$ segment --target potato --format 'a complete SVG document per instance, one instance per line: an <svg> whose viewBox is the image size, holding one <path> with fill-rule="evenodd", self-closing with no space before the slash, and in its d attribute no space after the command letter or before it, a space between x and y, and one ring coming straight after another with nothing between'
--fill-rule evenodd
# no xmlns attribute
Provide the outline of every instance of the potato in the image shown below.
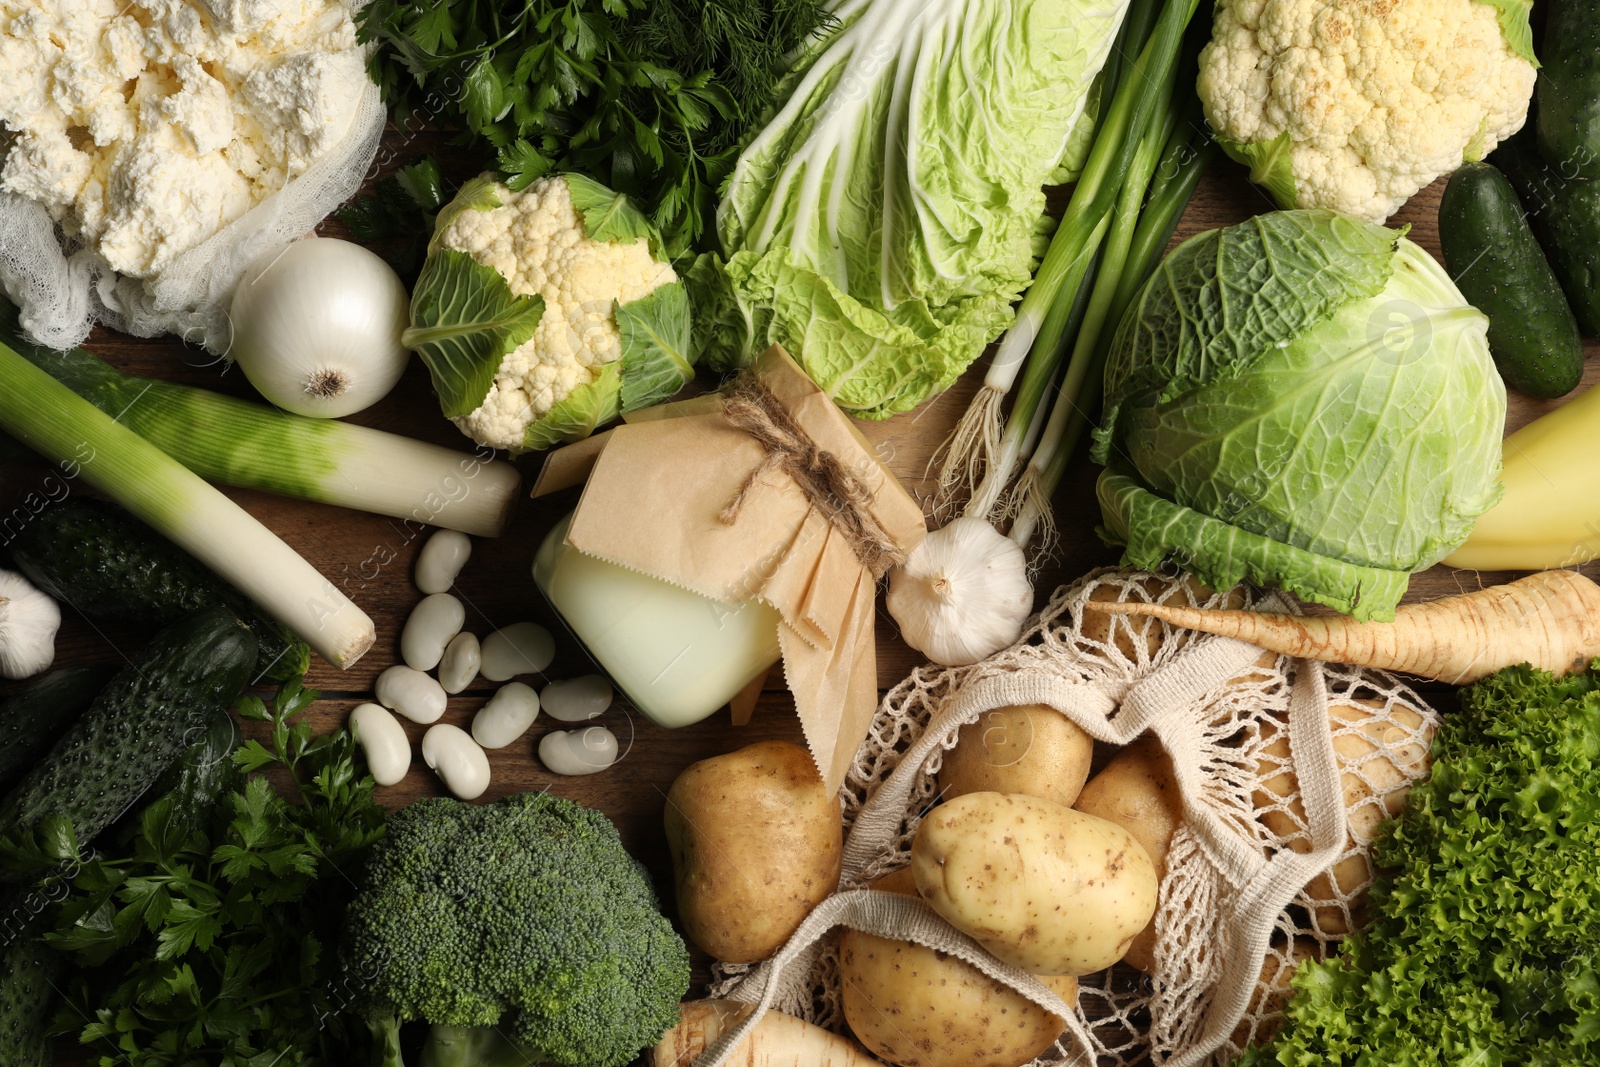
<svg viewBox="0 0 1600 1067"><path fill-rule="evenodd" d="M840 942L843 1011L853 1033L872 1054L900 1067L1021 1067L1047 1050L1063 1029L1063 1021L960 959L918 944L846 929ZM909 867L872 881L872 889L915 895L917 890ZM1077 980L1073 976L1041 979L1071 1005L1077 998Z"/></svg>
<svg viewBox="0 0 1600 1067"><path fill-rule="evenodd" d="M919 892L941 916L1004 960L1036 974L1081 975L1100 970L1117 961L1154 913L1159 885L1150 855L1127 831L1113 823L1049 801L1021 794L972 793L933 808L920 824L913 843L911 866Z"/></svg>
<svg viewBox="0 0 1600 1067"><path fill-rule="evenodd" d="M1247 1008L1247 1015L1236 1027L1232 1035L1232 1042L1241 1049L1253 1045L1263 1045L1271 1041L1282 1027L1282 1012L1292 994L1291 981L1299 965L1306 960L1316 958L1316 942L1308 938L1297 938L1289 950L1287 962L1274 952L1266 956L1259 973L1258 984L1252 993ZM1276 1016L1254 1027L1254 1034L1249 1016L1262 1014Z"/></svg>
<svg viewBox="0 0 1600 1067"><path fill-rule="evenodd" d="M1355 698L1329 704L1329 715L1350 835L1345 849L1358 849L1309 882L1305 893L1314 901L1325 902L1311 909L1317 928L1326 935L1343 936L1351 932L1351 923L1339 901L1346 898L1352 911L1361 905L1374 872L1368 853L1383 821L1402 813L1411 782L1424 776L1430 766L1431 729L1422 730L1424 719L1413 709L1396 705L1385 719L1383 701ZM1287 727L1274 724L1262 733L1267 742L1258 751L1258 767L1264 780L1253 798L1261 822L1297 852L1310 852L1310 841L1305 832L1305 813L1294 774L1288 768L1290 755Z"/></svg>
<svg viewBox="0 0 1600 1067"><path fill-rule="evenodd" d="M1077 810L1112 822L1126 829L1150 856L1158 881L1165 877L1166 857L1174 834L1182 820L1182 802L1170 759L1156 737L1146 733L1122 750L1084 787L1075 806ZM1156 932L1152 921L1134 938L1122 960L1147 974L1152 972Z"/></svg>
<svg viewBox="0 0 1600 1067"><path fill-rule="evenodd" d="M847 1038L778 1011L770 1009L729 1055L725 1067L873 1067L878 1063ZM680 1024L667 1032L643 1060L650 1067L691 1067L709 1046L748 1014L753 1006L729 1000L701 1000L682 1004Z"/></svg>
<svg viewBox="0 0 1600 1067"><path fill-rule="evenodd" d="M937 780L943 801L974 792L1024 793L1071 807L1087 777L1093 752L1093 739L1069 719L1048 706L1035 704L995 708L961 729L955 746L945 754Z"/></svg>
<svg viewBox="0 0 1600 1067"><path fill-rule="evenodd" d="M713 957L731 963L748 963L766 959L785 942L814 907L838 888L842 857L842 827L839 800L825 786L808 751L787 742L766 742L693 764L678 776L668 793L663 823L673 862L679 915L686 936Z"/></svg>

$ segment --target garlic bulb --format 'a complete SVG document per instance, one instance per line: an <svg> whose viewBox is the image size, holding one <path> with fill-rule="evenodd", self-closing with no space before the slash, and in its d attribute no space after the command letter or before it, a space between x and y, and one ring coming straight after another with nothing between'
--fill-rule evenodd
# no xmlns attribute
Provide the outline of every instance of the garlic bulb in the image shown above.
<svg viewBox="0 0 1600 1067"><path fill-rule="evenodd" d="M0 569L0 677L14 680L32 677L50 666L54 658L54 642L61 620L59 607L52 598L36 589L21 575Z"/></svg>
<svg viewBox="0 0 1600 1067"><path fill-rule="evenodd" d="M399 337L409 322L409 299L403 282L385 261L366 248L342 240L312 237L300 240L252 265L239 280L229 309L233 334L229 354L264 398L283 409L309 417L334 418L362 411L389 393L401 377L410 356Z"/></svg>
<svg viewBox="0 0 1600 1067"><path fill-rule="evenodd" d="M903 565L892 570L886 604L908 644L939 664L953 666L972 664L1016 642L1032 609L1033 594L1022 549L983 519L965 515L930 533Z"/></svg>

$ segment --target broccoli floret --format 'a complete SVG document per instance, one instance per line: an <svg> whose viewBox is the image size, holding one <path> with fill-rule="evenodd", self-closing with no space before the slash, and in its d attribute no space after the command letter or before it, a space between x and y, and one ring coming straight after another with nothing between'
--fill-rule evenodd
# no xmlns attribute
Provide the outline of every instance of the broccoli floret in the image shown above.
<svg viewBox="0 0 1600 1067"><path fill-rule="evenodd" d="M434 1025L424 1062L429 1067L493 1067L495 1063L615 1066L625 1063L678 1021L678 1004L689 986L689 957L684 943L660 912L656 896L642 867L625 852L615 829L604 815L540 792L515 795L485 806L436 797L413 803L390 818L387 836L373 848L352 906L342 958L349 988L361 991L357 1006L389 1049L387 1063L398 1063L393 1024L420 1019ZM494 1049L498 1034L516 1044Z"/></svg>

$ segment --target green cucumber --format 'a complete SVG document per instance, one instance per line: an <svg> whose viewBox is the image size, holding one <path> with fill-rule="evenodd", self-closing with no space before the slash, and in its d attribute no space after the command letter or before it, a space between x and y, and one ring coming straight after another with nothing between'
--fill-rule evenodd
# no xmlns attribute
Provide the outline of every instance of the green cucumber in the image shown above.
<svg viewBox="0 0 1600 1067"><path fill-rule="evenodd" d="M1544 254L1526 222L1517 194L1505 176L1493 166L1482 162L1465 164L1451 177L1439 206L1439 228L1446 269L1468 301L1489 317L1488 338L1491 354L1507 384L1529 395L1544 398L1560 397L1578 386L1583 372L1584 352L1575 317Z"/></svg>
<svg viewBox="0 0 1600 1067"><path fill-rule="evenodd" d="M279 682L303 675L309 666L309 648L198 561L114 504L98 500L71 498L42 511L17 535L11 550L16 564L39 588L93 618L161 626L205 607L222 604L231 608L257 635L260 659L257 678Z"/></svg>
<svg viewBox="0 0 1600 1067"><path fill-rule="evenodd" d="M57 954L32 936L11 943L0 951L0 1063L8 1067L47 1067L51 1062L46 1027L55 998L55 985L64 969L63 962Z"/></svg>
<svg viewBox="0 0 1600 1067"><path fill-rule="evenodd" d="M88 711L0 803L0 849L26 854L40 830L64 817L80 849L134 804L189 747L214 716L231 707L254 673L257 649L254 634L225 607L206 609L163 630L106 686ZM0 881L13 882L34 877L39 872L22 864L0 864ZM47 849L46 854L61 857L61 849Z"/></svg>
<svg viewBox="0 0 1600 1067"><path fill-rule="evenodd" d="M0 701L0 796L12 788L20 778L90 706L95 697L104 687L113 673L111 667L95 665L59 670L32 681L24 689Z"/></svg>
<svg viewBox="0 0 1600 1067"><path fill-rule="evenodd" d="M1551 0L1546 5L1546 21L1536 93L1537 109L1537 138L1540 155L1565 178L1600 179L1600 0Z"/></svg>
<svg viewBox="0 0 1600 1067"><path fill-rule="evenodd" d="M1515 187L1531 225L1568 300L1583 335L1600 338L1600 181L1567 180L1540 159L1527 130L1501 145L1489 161L1498 166Z"/></svg>
<svg viewBox="0 0 1600 1067"><path fill-rule="evenodd" d="M242 742L241 732L232 714L224 710L211 716L207 722L197 729L198 737L149 790L152 796L169 800L173 806L170 819L190 830L204 829L214 813L218 799L225 791L242 785L244 776L232 759L233 752Z"/></svg>

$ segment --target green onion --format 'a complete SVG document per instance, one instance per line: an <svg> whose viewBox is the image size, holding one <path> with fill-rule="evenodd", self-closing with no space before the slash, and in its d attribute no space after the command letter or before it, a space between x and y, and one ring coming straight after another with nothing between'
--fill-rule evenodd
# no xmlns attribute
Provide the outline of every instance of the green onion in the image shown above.
<svg viewBox="0 0 1600 1067"><path fill-rule="evenodd" d="M504 530L521 477L511 464L340 421L308 418L208 391L129 375L78 349L63 353L10 341L20 356L205 479L221 483L387 515L482 536L497 536Z"/></svg>
<svg viewBox="0 0 1600 1067"><path fill-rule="evenodd" d="M371 647L376 637L372 620L270 530L175 459L72 391L0 342L0 427L123 505L130 512L196 557L335 665L347 669Z"/></svg>

